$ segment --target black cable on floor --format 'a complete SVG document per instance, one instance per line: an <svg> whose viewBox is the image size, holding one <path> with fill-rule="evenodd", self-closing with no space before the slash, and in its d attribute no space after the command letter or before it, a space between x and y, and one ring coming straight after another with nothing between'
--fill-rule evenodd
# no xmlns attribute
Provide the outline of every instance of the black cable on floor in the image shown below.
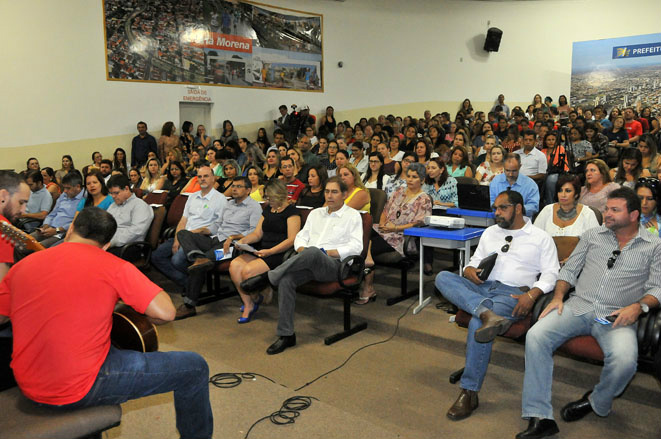
<svg viewBox="0 0 661 439"><path fill-rule="evenodd" d="M418 302L413 301L412 302L401 315L397 318L396 326L392 334L387 338L383 340L365 345L359 348L351 354L349 356L344 362L335 368L328 371L302 386L293 390L296 392L312 384L322 378L340 369L345 365L358 353L363 350L375 345L383 344L388 342L394 338L398 331L401 319L405 316L414 304Z"/></svg>
<svg viewBox="0 0 661 439"><path fill-rule="evenodd" d="M278 384L284 387L286 387L280 384L268 377L257 373L251 372L240 372L236 373L219 373L212 376L209 381L216 387L221 388L232 388L237 386L241 384L244 379L249 380L255 380L257 376L261 377L275 384Z"/></svg>
<svg viewBox="0 0 661 439"><path fill-rule="evenodd" d="M267 416L261 418L254 423L248 430L244 438L247 439L250 433L255 426L266 419L270 419L273 424L279 425L283 425L295 423L295 419L300 416L300 412L310 407L313 399L318 401L317 398L310 396L294 396L284 401L280 409Z"/></svg>

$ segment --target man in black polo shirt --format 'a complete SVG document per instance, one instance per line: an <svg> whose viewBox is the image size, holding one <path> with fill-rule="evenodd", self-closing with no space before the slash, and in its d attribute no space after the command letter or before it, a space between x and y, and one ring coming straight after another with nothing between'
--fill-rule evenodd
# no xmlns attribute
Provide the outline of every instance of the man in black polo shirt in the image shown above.
<svg viewBox="0 0 661 439"><path fill-rule="evenodd" d="M142 167L147 161L148 153L151 151L158 154L157 147L157 143L155 138L147 132L147 124L141 120L137 125L137 129L140 135L135 136L132 141L131 160L131 167Z"/></svg>

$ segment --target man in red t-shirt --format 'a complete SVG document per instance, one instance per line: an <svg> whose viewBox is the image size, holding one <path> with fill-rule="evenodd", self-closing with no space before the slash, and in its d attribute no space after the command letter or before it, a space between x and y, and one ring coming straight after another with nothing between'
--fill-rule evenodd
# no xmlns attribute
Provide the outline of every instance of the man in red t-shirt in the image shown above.
<svg viewBox="0 0 661 439"><path fill-rule="evenodd" d="M643 133L642 124L634 119L634 110L630 107L624 110L625 129L626 129L629 135L629 142L638 142Z"/></svg>
<svg viewBox="0 0 661 439"><path fill-rule="evenodd" d="M0 315L11 318L14 338L14 351L11 365L22 393L34 402L67 409L119 403L149 395L174 391L177 426L181 437L211 438L213 421L208 392L208 365L200 355L190 352L140 352L116 349L111 344L112 313L118 299L159 323L173 320L176 311L169 296L131 264L105 252L117 228L114 218L102 209L90 207L80 211L63 244L28 256L13 266L0 284Z"/></svg>
<svg viewBox="0 0 661 439"><path fill-rule="evenodd" d="M25 213L30 194L30 190L27 184L23 182L19 175L11 171L0 171L0 222L13 223ZM6 318L0 315L0 391L16 385L10 366L12 351L12 345L11 330ZM14 244L0 236L0 281L4 278L14 261Z"/></svg>
<svg viewBox="0 0 661 439"><path fill-rule="evenodd" d="M301 181L296 178L294 165L294 161L289 157L284 157L281 159L280 168L281 178L287 187L288 199L292 204L295 204L305 186Z"/></svg>

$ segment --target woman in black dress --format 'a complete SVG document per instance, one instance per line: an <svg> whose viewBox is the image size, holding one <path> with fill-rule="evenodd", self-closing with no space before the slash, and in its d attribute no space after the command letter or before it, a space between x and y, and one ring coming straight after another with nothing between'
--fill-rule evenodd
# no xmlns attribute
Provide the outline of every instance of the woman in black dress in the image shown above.
<svg viewBox="0 0 661 439"><path fill-rule="evenodd" d="M244 280L273 269L282 263L285 252L293 246L294 240L301 227L301 217L295 206L289 204L287 197L287 189L284 183L278 179L268 183L265 189L265 199L269 205L264 209L263 214L254 231L238 241L242 244L250 244L258 250L254 253L245 253L235 258L230 265L230 276L244 304L242 316L238 320L239 324L248 323L258 309L263 300L261 293L255 298L241 289L240 284ZM271 295L273 291L268 291L267 296Z"/></svg>
<svg viewBox="0 0 661 439"><path fill-rule="evenodd" d="M306 185L298 199L296 205L314 208L322 207L325 202L325 197L324 193L326 181L328 180L328 175L325 166L320 164L308 168L307 174Z"/></svg>

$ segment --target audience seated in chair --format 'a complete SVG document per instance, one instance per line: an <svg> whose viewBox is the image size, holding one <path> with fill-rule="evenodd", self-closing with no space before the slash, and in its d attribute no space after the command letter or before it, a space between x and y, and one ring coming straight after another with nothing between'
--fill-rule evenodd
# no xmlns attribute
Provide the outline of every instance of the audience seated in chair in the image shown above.
<svg viewBox="0 0 661 439"><path fill-rule="evenodd" d="M181 230L187 230L193 233L201 233L207 235L213 235L217 233L218 222L227 203L226 198L213 188L214 180L213 172L207 163L198 168L197 178L200 184L201 190L190 195L187 200L184 208L183 215L177 225L174 237L168 239L159 246L152 254L152 265L183 288L187 283L188 273L187 268L189 264L186 256L178 240L177 233Z"/></svg>
<svg viewBox="0 0 661 439"><path fill-rule="evenodd" d="M232 198L223 209L218 221L216 235L208 235L185 230L180 230L177 235L181 248L188 261L193 263L188 268L189 274L184 303L178 307L176 319L182 319L195 315L199 297L202 289L207 272L217 263L216 250L222 250L224 256L230 253L232 241L241 239L254 231L262 215L262 206L249 196L252 188L248 177L236 177L231 187Z"/></svg>
<svg viewBox="0 0 661 439"><path fill-rule="evenodd" d="M108 182L108 190L114 201L107 210L113 217L117 224L117 229L110 242L109 252L119 256L123 246L130 243L144 240L154 217L153 209L144 201L133 194L130 189L130 181L125 175L121 174L112 176ZM132 255L125 255L128 260L132 260Z"/></svg>
<svg viewBox="0 0 661 439"><path fill-rule="evenodd" d="M438 274L435 283L437 289L452 303L473 316L468 327L465 368L460 383L462 390L457 400L446 414L452 420L465 419L478 407L478 394L486 374L494 338L506 332L514 321L522 318L531 312L536 299L541 295L550 292L555 284L559 267L556 247L551 237L544 231L534 226L528 218L524 217L525 211L523 197L517 191L503 191L497 196L494 204L496 224L486 229L481 238L476 251L463 273L463 277L447 271ZM485 281L479 277L482 269L478 268L481 262L490 254L498 254L495 264Z"/></svg>
<svg viewBox="0 0 661 439"><path fill-rule="evenodd" d="M661 239L649 233L639 221L641 206L639 198L629 188L621 188L609 193L604 214L604 226L587 230L582 236L578 244L559 274L552 300L541 314L537 323L528 331L526 339L526 367L522 400L522 417L529 420L528 429L518 434L517 439L544 437L558 432L551 403L551 389L553 378L553 351L568 339L581 335L593 335L604 353L604 366L599 383L577 400L566 405L561 411L561 417L567 422L577 421L592 412L602 417L610 415L614 398L623 392L636 371L638 354L636 323L639 316L658 306L661 298L661 265L649 262L661 260ZM572 285L576 288L565 303L564 298Z"/></svg>
<svg viewBox="0 0 661 439"><path fill-rule="evenodd" d="M50 211L53 203L53 198L43 183L43 177L40 170L29 170L26 174L25 180L30 188L31 192L29 200L27 204L26 211L21 217L21 227L29 233L35 230L42 222L46 217Z"/></svg>
<svg viewBox="0 0 661 439"><path fill-rule="evenodd" d="M518 154L508 153L505 159L504 173L494 177L490 184L490 201L493 205L497 196L504 191L510 189L519 193L523 196L525 215L529 218L533 218L539 210L539 204L540 198L539 189L534 180L520 173L521 164L521 160Z"/></svg>
<svg viewBox="0 0 661 439"><path fill-rule="evenodd" d="M341 260L353 255L359 255L363 248L363 240L362 219L356 210L344 204L348 191L346 184L336 176L327 181L325 192L327 206L313 210L310 214L303 228L296 236L294 247L296 254L282 263L279 267L243 281L240 286L245 291L249 293L256 292L270 285L278 289L279 313L277 332L278 340L267 349L268 355L279 354L288 348L296 345L296 336L294 330L294 313L297 287L310 281L330 282L336 279Z"/></svg>

